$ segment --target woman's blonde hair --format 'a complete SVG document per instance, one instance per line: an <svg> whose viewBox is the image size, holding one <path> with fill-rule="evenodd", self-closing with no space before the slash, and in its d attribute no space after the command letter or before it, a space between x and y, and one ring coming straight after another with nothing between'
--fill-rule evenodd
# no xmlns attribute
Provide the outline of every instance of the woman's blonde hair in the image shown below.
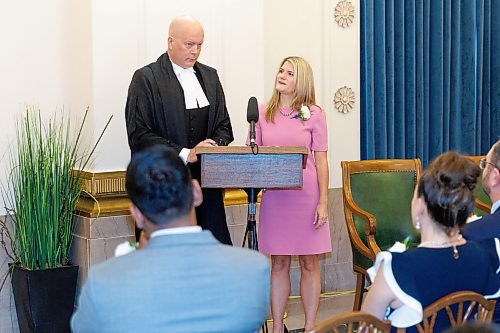
<svg viewBox="0 0 500 333"><path fill-rule="evenodd" d="M295 90L295 95L292 101L291 108L297 112L303 104L310 108L312 105L316 105L315 96L315 92L313 74L311 67L305 59L295 56L291 56L282 60L278 69L278 73L283 64L288 61L293 67L295 83L296 83ZM268 103L265 113L266 121L270 121L274 123L274 116L279 108L280 98L280 94L275 87L271 98Z"/></svg>

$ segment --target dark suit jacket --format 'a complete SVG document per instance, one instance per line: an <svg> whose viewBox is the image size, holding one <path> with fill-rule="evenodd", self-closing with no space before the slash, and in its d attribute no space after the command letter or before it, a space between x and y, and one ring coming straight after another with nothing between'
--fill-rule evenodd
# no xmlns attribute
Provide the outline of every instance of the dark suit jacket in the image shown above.
<svg viewBox="0 0 500 333"><path fill-rule="evenodd" d="M255 251L220 244L208 231L197 233L159 236L152 238L145 248L126 255L110 259L91 268L86 282L81 292L77 309L71 320L72 332L149 332L246 332L257 332L266 318L269 309L270 283L269 263L265 256Z"/></svg>
<svg viewBox="0 0 500 333"><path fill-rule="evenodd" d="M467 239L474 240L478 240L492 238L500 238L500 207L493 214L487 215L475 221L469 223L463 228L462 232L463 236Z"/></svg>

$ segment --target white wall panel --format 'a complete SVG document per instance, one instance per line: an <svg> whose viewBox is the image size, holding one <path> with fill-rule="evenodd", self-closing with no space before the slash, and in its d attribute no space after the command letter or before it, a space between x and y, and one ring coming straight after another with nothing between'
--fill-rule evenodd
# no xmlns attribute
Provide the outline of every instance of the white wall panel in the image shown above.
<svg viewBox="0 0 500 333"><path fill-rule="evenodd" d="M324 92L330 116L329 132L330 144L329 158L331 174L331 187L342 187L340 161L345 160L359 160L360 156L360 57L359 40L360 32L359 17L360 13L359 0L351 0L355 10L354 22L347 28L341 28L334 19L333 13L338 1L334 0L325 1L328 7L324 9L325 19L324 29L325 35L324 45L325 63L329 76L324 85ZM333 100L336 90L343 86L349 86L355 93L355 102L352 111L346 114L340 113L334 107Z"/></svg>
<svg viewBox="0 0 500 333"><path fill-rule="evenodd" d="M330 162L332 170L332 186L340 186L339 160L359 158L359 0L353 1L356 11L355 23L349 28L339 28L332 17L337 0L310 1L300 0L246 1L240 0L193 0L175 1L153 0L89 0L75 1L54 0L43 2L26 0L17 2L1 2L0 27L5 32L4 43L7 52L0 53L2 76L0 87L4 104L5 118L8 122L6 134L13 133L15 114L20 112L25 104L35 104L48 112L64 106L80 117L87 104L92 108L87 130L89 142L95 140L106 119L113 113L114 119L99 148L91 171L125 170L129 157L125 126L124 110L128 87L133 73L138 68L156 59L166 48L168 25L173 17L183 14L191 14L201 21L205 29L205 41L200 60L218 70L224 88L235 135L235 144L243 144L247 133L246 106L249 96L256 96L260 102L265 102L270 96L278 63L286 55L301 55L310 62L314 70L318 102L328 112L330 139ZM333 107L332 99L336 89L343 85L352 86L356 94L355 109L348 115L339 114ZM0 150L5 151L7 139L4 135L0 139Z"/></svg>
<svg viewBox="0 0 500 333"><path fill-rule="evenodd" d="M124 170L130 157L125 126L125 118L124 113L128 87L134 71L143 54L141 47L142 29L144 22L142 18L142 6L140 1L131 0L92 1L92 81L94 140L96 139L110 115L114 117L97 150L93 172L105 171Z"/></svg>

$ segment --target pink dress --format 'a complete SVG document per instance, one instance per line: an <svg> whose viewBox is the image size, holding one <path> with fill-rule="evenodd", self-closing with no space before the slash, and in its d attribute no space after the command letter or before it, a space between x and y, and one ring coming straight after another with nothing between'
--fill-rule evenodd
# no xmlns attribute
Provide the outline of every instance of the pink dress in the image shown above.
<svg viewBox="0 0 500 333"><path fill-rule="evenodd" d="M291 118L298 113L295 112L289 116L284 116L278 111L275 115L274 123L265 121L264 106L260 106L259 122L256 125L256 143L261 146L306 146L308 150L307 165L303 172L303 188L290 190L267 190L263 193L260 208L260 215L258 231L259 250L264 253L274 255L301 255L326 253L332 250L329 227L328 222L316 230L313 224L319 196L319 190L315 165L312 151L328 151L328 138L325 112L315 106L311 107L311 117L302 123L298 118ZM292 110L283 110L284 113L288 113Z"/></svg>

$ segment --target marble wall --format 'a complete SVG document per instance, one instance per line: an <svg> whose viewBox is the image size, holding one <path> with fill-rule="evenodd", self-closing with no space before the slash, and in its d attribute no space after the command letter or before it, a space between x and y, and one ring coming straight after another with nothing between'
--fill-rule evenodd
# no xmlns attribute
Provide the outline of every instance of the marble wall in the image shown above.
<svg viewBox="0 0 500 333"><path fill-rule="evenodd" d="M0 241L1 245L0 246L0 332L12 332L16 333L19 332L15 307L11 286L10 279L8 276L8 266L12 261L10 257L6 255L3 247L10 248L10 242L8 238L1 238ZM7 222L7 225L10 229L10 219L6 216L0 216L2 220Z"/></svg>
<svg viewBox="0 0 500 333"><path fill-rule="evenodd" d="M125 216L106 217L96 218L89 218L78 216L77 218L71 254L72 262L80 267L78 283L78 290L85 281L90 267L114 256L114 250L118 244L127 240L135 240L135 234L134 221L130 215Z"/></svg>

